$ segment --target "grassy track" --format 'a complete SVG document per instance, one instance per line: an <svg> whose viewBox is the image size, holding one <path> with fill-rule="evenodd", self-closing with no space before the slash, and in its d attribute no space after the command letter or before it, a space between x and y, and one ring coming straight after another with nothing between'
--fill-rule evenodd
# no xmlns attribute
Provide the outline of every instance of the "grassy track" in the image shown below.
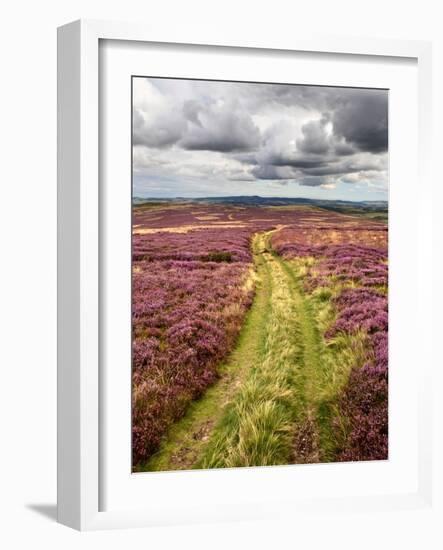
<svg viewBox="0 0 443 550"><path fill-rule="evenodd" d="M207 390L202 398L192 404L185 417L175 424L170 430L166 439L158 452L145 464L139 467L139 471L150 471L184 469L192 468L199 457L209 438L211 431L222 415L224 406L230 401L235 393L241 386L245 378L256 364L263 353L266 327L271 308L271 276L269 267L262 253L260 240L256 238L253 243L254 259L257 280L255 299L247 316L238 340L236 348L227 361L219 370L220 374L220 379L217 384Z"/></svg>
<svg viewBox="0 0 443 550"><path fill-rule="evenodd" d="M283 260L270 249L269 234L256 235L253 243L254 259L257 276L256 295L234 351L220 370L221 378L201 399L193 403L185 417L172 427L159 451L145 464L140 467L141 471L274 465L293 463L308 463L333 460L337 443L331 426L333 417L337 423L334 401L347 376L354 357L346 357L347 343L342 344L344 352L326 348L317 325L318 303L304 294L302 287L303 274L297 270L295 264ZM340 362L337 354L343 353Z"/></svg>
<svg viewBox="0 0 443 550"><path fill-rule="evenodd" d="M307 462L311 463L332 459L334 445L331 441L330 416L329 411L320 401L323 379L323 345L310 302L302 290L301 281L289 264L273 253L269 244L269 235L262 236L265 260L269 267L272 279L272 310L267 326L265 352L250 374L244 385L227 407L221 422L217 425L197 467L214 467L257 466Z"/></svg>
<svg viewBox="0 0 443 550"><path fill-rule="evenodd" d="M292 297L297 307L303 350L302 365L304 377L304 410L295 429L295 439L292 453L291 462L302 463L327 462L333 460L336 444L331 424L334 412L325 392L329 382L328 378L330 373L331 365L327 360L327 351L317 325L314 304L304 295L301 279L292 268L291 264L277 257L279 262L287 274L293 285Z"/></svg>
<svg viewBox="0 0 443 550"><path fill-rule="evenodd" d="M271 274L272 285L271 294L271 310L267 320L262 352L242 386L226 408L220 423L216 427L197 465L202 468L286 464L291 451L293 426L302 411L304 398L303 392L304 374L301 368L303 349L301 345L300 327L298 318L297 305L292 298L292 287L291 282L280 263L269 250L265 236L258 236L261 252Z"/></svg>

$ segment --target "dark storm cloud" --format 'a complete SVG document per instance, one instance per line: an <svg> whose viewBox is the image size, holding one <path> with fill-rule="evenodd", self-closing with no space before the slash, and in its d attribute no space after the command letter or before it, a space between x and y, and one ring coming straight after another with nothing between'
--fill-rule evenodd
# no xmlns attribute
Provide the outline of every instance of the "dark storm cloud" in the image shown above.
<svg viewBox="0 0 443 550"><path fill-rule="evenodd" d="M328 121L326 117L318 121L314 120L303 125L301 129L304 138L297 140L297 147L301 152L321 155L328 154L331 144L325 127Z"/></svg>
<svg viewBox="0 0 443 550"><path fill-rule="evenodd" d="M284 86L271 86L262 96L270 101L287 104L295 104L307 109L317 110L322 114L322 118L314 124L306 127L306 147L318 147L320 151L324 145L324 135L322 131L328 120L332 120L334 133L337 138L343 138L349 146L355 145L360 151L375 152L387 151L388 141L388 95L386 90L378 90L301 86Z"/></svg>
<svg viewBox="0 0 443 550"><path fill-rule="evenodd" d="M378 92L370 93L364 91L359 94L354 92L351 100L336 110L333 114L333 126L335 134L344 138L346 142L357 147L361 151L377 153L386 151L388 146L388 107L386 94L376 93Z"/></svg>
<svg viewBox="0 0 443 550"><path fill-rule="evenodd" d="M322 176L307 175L303 175L299 177L298 176L297 183L300 185L310 187L314 187L321 186L326 184L328 180L326 177Z"/></svg>
<svg viewBox="0 0 443 550"><path fill-rule="evenodd" d="M345 88L154 79L141 79L141 87L134 102L133 143L141 152L135 156L136 165L143 173L180 178L243 182L247 185L257 182L295 182L302 186L332 188L337 182L356 183L363 181L387 181L388 109L388 95L386 91Z"/></svg>
<svg viewBox="0 0 443 550"><path fill-rule="evenodd" d="M255 178L263 180L280 180L293 179L295 172L293 168L288 166L261 165L260 165L254 166L251 170L252 175L256 177Z"/></svg>
<svg viewBox="0 0 443 550"><path fill-rule="evenodd" d="M133 115L133 144L149 147L158 148L162 148L169 147L177 142L181 137L186 128L186 121L175 113L161 113L150 122L146 122L138 109L134 108Z"/></svg>
<svg viewBox="0 0 443 550"><path fill-rule="evenodd" d="M322 167L316 167L306 168L301 171L306 174L319 176L330 175L341 175L358 172L379 170L379 166L374 163L370 163L363 161L354 160L353 162L339 161L334 162Z"/></svg>
<svg viewBox="0 0 443 550"><path fill-rule="evenodd" d="M377 172L385 169L384 163L368 160L367 156L355 156L351 159L342 159L338 157L325 160L318 158L295 158L289 159L281 158L269 159L269 163L262 163L255 166L251 169L251 173L258 179L270 180L294 179L301 185L307 185L312 186L324 184L326 176L342 176L364 172Z"/></svg>
<svg viewBox="0 0 443 550"><path fill-rule="evenodd" d="M260 143L260 132L249 114L241 110L236 102L229 102L220 104L199 105L196 101L184 103L183 111L188 121L187 130L178 143L183 148L189 150L197 150L216 151L225 153L232 152L250 151L258 147Z"/></svg>
<svg viewBox="0 0 443 550"><path fill-rule="evenodd" d="M201 127L202 126L201 122L199 118L199 112L201 107L197 101L193 100L188 100L183 103L183 109L182 107L183 114L187 120Z"/></svg>
<svg viewBox="0 0 443 550"><path fill-rule="evenodd" d="M387 150L388 131L387 110L387 93L374 90L333 90L328 94L327 89L307 88L299 95L305 104L314 105L317 101L323 109L319 118L305 122L301 127L301 135L295 141L295 146L282 148L280 142L274 137L274 133L285 133L284 124L275 124L264 138L262 150L257 158L259 166L251 171L258 179L283 179L286 175L297 180L300 185L323 185L325 176L341 177L349 174L364 173L370 171L385 171L385 166L380 161L380 155ZM273 167L286 167L293 171L274 170ZM286 143L293 143L294 139L288 139ZM284 95L285 98L291 92L287 90Z"/></svg>
<svg viewBox="0 0 443 550"><path fill-rule="evenodd" d="M260 132L249 114L240 108L237 102L231 101L220 103L208 100L201 102L189 100L184 102L181 110L176 109L160 113L153 117L151 122L147 122L136 107L134 108L133 119L133 144L155 148L163 148L175 145L185 150L200 151L211 151L224 153L248 151L256 149L260 144Z"/></svg>
<svg viewBox="0 0 443 550"><path fill-rule="evenodd" d="M316 155L320 155L346 156L354 154L357 150L354 144L346 140L345 136L337 134L336 128L329 113L323 113L321 120L313 120L303 125L301 129L302 134L302 138L297 139L297 148L300 152Z"/></svg>
<svg viewBox="0 0 443 550"><path fill-rule="evenodd" d="M294 168L305 169L311 169L316 168L323 167L327 165L331 162L331 159L324 159L317 156L302 155L298 154L292 155L277 155L269 158L268 160L269 164L276 166L289 166Z"/></svg>
<svg viewBox="0 0 443 550"><path fill-rule="evenodd" d="M349 89L345 89L329 87L279 84L266 84L262 85L256 85L244 90L245 96L247 95L249 103L255 108L259 108L265 106L285 106L289 107L296 105L308 110L325 111L329 111L344 102L343 89L345 96Z"/></svg>
<svg viewBox="0 0 443 550"><path fill-rule="evenodd" d="M343 139L343 140L334 142L333 151L335 155L342 156L347 156L356 153L356 150L354 146Z"/></svg>
<svg viewBox="0 0 443 550"><path fill-rule="evenodd" d="M257 158L257 154L252 152L241 152L237 153L233 153L231 156L232 159L244 164L252 166L258 164Z"/></svg>
<svg viewBox="0 0 443 550"><path fill-rule="evenodd" d="M322 119L308 122L303 128L303 139L299 139L299 149L305 152L317 152L322 155L328 150L327 137L325 133L326 124L330 121L336 142L336 153L340 155L352 154L356 148L360 151L377 153L387 151L388 141L388 96L386 90L374 90L300 86L273 86L264 92L261 99L276 103L295 104L307 109L315 109L322 113Z"/></svg>

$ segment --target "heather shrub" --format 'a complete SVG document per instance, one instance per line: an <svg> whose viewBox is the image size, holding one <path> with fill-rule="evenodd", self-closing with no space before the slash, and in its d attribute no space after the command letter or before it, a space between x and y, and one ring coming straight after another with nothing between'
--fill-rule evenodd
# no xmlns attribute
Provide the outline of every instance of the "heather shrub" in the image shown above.
<svg viewBox="0 0 443 550"><path fill-rule="evenodd" d="M326 334L329 339L340 333L351 334L362 331L368 335L367 363L362 367L354 367L338 403L341 416L347 419L348 426L347 433L337 457L338 461L380 460L388 458L388 305L387 298L371 289L359 288L346 288L334 301L338 314L336 321Z"/></svg>
<svg viewBox="0 0 443 550"><path fill-rule="evenodd" d="M245 313L252 302L253 287L245 288L245 281L249 276L250 263L249 240L242 231L235 235L231 230L218 230L217 235L218 248L202 255L200 248L209 244L200 235L155 233L134 240L133 277L133 347L132 444L134 465L147 460L157 449L170 425L182 417L191 401L199 397L218 377L218 366L234 346ZM215 235L211 235L211 247L214 243ZM232 251L222 250L231 247Z"/></svg>
<svg viewBox="0 0 443 550"><path fill-rule="evenodd" d="M341 413L349 420L349 433L344 445L337 458L342 461L383 460L388 458L388 386L387 369L376 366L367 365L362 368L352 370L348 383L340 400Z"/></svg>
<svg viewBox="0 0 443 550"><path fill-rule="evenodd" d="M341 442L335 459L343 461L387 459L388 453L388 302L386 294L388 279L387 250L387 229L380 225L366 225L362 223L359 227L343 228L327 225L301 230L295 227L286 228L273 236L273 246L285 259L294 259L298 265L303 263L303 272L299 267L298 274L303 276L305 289L316 301L330 301L335 311L333 322L327 328L324 334L330 348L344 336L359 338L365 334L365 347L366 361L363 367L354 365L337 401L339 415L336 419L337 440ZM311 265L306 260L310 258L316 259ZM343 419L346 428L343 436ZM331 314L324 309L326 317ZM322 319L317 320L322 327Z"/></svg>
<svg viewBox="0 0 443 550"><path fill-rule="evenodd" d="M277 229L271 236L271 247L286 260L300 261L298 274L316 304L321 304L323 318L317 320L331 350L341 340L351 341L363 337L367 353L364 367L347 368L340 386L342 392L335 403L341 417L346 419L346 435L336 457L340 461L386 459L388 446L388 305L386 294L388 279L387 252L387 229L381 224L367 220L343 217L333 212L319 212L314 209L275 209L255 207L234 209L224 206L192 205L187 207L134 210L133 261L133 299L132 310L133 332L132 378L133 462L135 466L148 460L158 449L170 426L185 414L191 402L201 396L219 377L219 368L235 345L245 314L253 299L255 279L251 275L252 260L251 239L255 233ZM273 418L274 404L269 410L269 418Z"/></svg>

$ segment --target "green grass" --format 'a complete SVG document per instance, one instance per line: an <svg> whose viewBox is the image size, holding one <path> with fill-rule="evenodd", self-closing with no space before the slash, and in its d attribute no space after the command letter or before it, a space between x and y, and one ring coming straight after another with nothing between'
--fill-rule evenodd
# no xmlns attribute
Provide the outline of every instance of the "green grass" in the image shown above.
<svg viewBox="0 0 443 550"><path fill-rule="evenodd" d="M277 257L277 261L281 264L294 288L293 297L295 301L300 321L300 330L303 342L304 401L305 405L303 414L295 428L296 436L298 431L305 434L309 425L308 433L311 440L308 445L312 450L307 457L298 457L300 450L294 445L293 459L296 463L302 458L306 458L310 461L327 462L332 461L335 455L336 443L332 426L332 411L328 400L325 396L327 385L327 378L331 369L330 362L326 360L327 354L322 334L322 324L328 324L333 315L330 305L332 294L328 288L319 289L316 295L317 301L324 306L323 313L323 323L319 323L319 311L315 306L315 301L311 299L304 293L302 284L303 278L306 274L303 264L312 266L312 258L304 258L301 266L299 262L297 271L292 268L291 263Z"/></svg>
<svg viewBox="0 0 443 550"><path fill-rule="evenodd" d="M153 455L147 463L138 466L138 471L160 471L191 468L201 454L207 442L209 434L222 415L223 408L242 384L244 379L256 364L262 354L267 322L271 308L271 280L268 266L263 257L260 240L256 239L253 244L254 250L255 273L253 277L256 289L254 301L247 315L235 349L228 359L219 369L220 379L216 384L207 390L202 398L192 403L185 416L170 429L158 452Z"/></svg>
<svg viewBox="0 0 443 550"><path fill-rule="evenodd" d="M314 389L308 399L316 419L319 441L319 460L323 462L329 462L334 460L337 452L347 435L348 423L347 419L341 416L338 405L338 400L347 382L352 368L358 368L364 365L367 355L367 337L364 333L348 334L339 334L327 341L321 336L334 323L336 316L331 299L340 294L344 287L341 282L334 281L331 277L329 286L316 288L310 295L305 295L305 302L309 310L309 317L315 320L320 341L318 345L318 361L317 368L312 371L312 383ZM300 284L307 271L307 267L315 269L315 262L310 258L298 258L284 263L294 279Z"/></svg>
<svg viewBox="0 0 443 550"><path fill-rule="evenodd" d="M246 318L235 349L220 369L220 380L206 392L202 398L192 404L186 415L171 428L157 453L137 471L161 471L179 469L277 465L292 463L330 462L334 460L348 429L347 418L341 418L337 403L352 367L362 365L365 359L366 341L364 335L339 335L326 343L322 335L336 318L331 299L341 291L340 284L331 280L330 286L318 288L311 294L304 293L303 281L310 269L315 269L315 260L311 257L285 261L273 252L268 241L271 233L256 235L253 244L256 292L254 301Z"/></svg>
<svg viewBox="0 0 443 550"><path fill-rule="evenodd" d="M259 236L259 247L271 274L272 285L271 296L272 307L267 320L265 337L262 350L244 383L227 406L221 420L215 428L208 444L195 468L211 468L287 464L291 451L294 424L303 408L303 394L304 374L301 368L303 348L300 344L300 319L292 296L293 290L290 282L281 265L266 248L267 244L263 236Z"/></svg>

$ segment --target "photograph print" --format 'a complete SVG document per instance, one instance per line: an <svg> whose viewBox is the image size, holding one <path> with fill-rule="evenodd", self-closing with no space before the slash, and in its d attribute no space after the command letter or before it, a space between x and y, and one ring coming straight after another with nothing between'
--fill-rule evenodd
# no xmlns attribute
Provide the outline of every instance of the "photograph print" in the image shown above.
<svg viewBox="0 0 443 550"><path fill-rule="evenodd" d="M132 472L142 472L388 460L388 90L285 84L195 80L136 76L132 78Z"/></svg>

